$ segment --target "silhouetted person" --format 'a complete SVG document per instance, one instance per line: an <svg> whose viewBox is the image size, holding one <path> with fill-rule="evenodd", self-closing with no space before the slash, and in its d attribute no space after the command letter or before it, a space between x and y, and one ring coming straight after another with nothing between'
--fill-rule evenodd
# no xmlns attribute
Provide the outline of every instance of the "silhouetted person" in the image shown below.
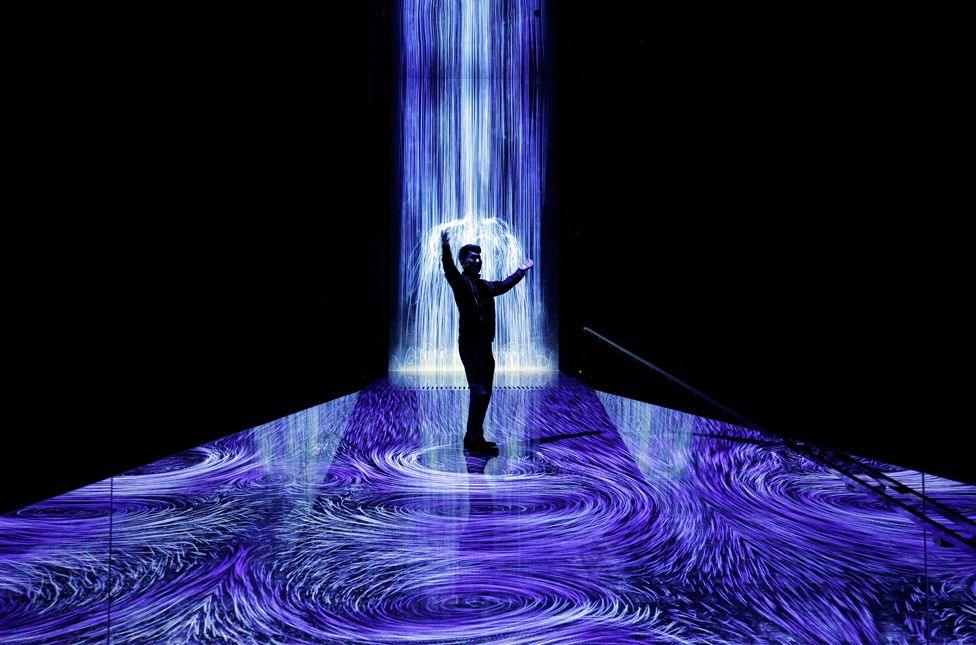
<svg viewBox="0 0 976 645"><path fill-rule="evenodd" d="M452 259L448 231L443 231L441 235L442 247L442 261L445 275L452 290L459 313L459 332L458 347L470 391L470 401L464 446L469 451L482 454L497 452L497 444L485 440L483 424L491 396L495 363L491 346L495 336L495 313L494 298L507 292L519 282L534 264L531 259L524 261L511 276L501 281L486 281L480 278L482 264L480 247L472 244L465 245L459 250L458 257L464 273L459 272Z"/></svg>

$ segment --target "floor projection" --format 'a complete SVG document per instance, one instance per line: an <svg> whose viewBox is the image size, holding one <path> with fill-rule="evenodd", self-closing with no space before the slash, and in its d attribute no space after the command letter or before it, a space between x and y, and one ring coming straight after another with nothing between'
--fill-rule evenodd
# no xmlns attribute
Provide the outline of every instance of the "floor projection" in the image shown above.
<svg viewBox="0 0 976 645"><path fill-rule="evenodd" d="M468 397L464 385L424 387L400 376L398 382L383 381L355 394L223 439L0 518L0 642L16 642L120 642L546 642L915 642L970 642L976 638L976 558L969 551L923 539L923 527L900 509L886 506L870 491L850 488L843 477L742 428L598 392L564 375L499 380L487 426L487 436L501 444L496 459L466 459L460 444ZM976 488L929 476L928 492L976 516ZM919 473L880 465L891 477L918 486Z"/></svg>

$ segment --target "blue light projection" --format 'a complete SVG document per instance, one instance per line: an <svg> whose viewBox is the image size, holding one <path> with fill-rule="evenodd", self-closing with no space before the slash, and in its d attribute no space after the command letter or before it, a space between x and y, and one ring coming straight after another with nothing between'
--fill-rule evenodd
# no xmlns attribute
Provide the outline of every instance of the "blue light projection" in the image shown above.
<svg viewBox="0 0 976 645"><path fill-rule="evenodd" d="M403 0L401 7L401 169L402 201L398 312L390 364L392 371L427 372L461 371L457 347L457 313L439 262L441 229L450 231L454 253L465 243L481 244L485 279L501 279L512 273L524 258L541 256L541 224L546 134L545 107L541 73L543 51L542 0L457 0L453 1ZM495 351L497 371L550 370L556 365L555 338L547 323L541 274L538 270L528 274L522 287L496 303L498 324Z"/></svg>
<svg viewBox="0 0 976 645"><path fill-rule="evenodd" d="M380 382L360 392L222 439L0 518L0 643L105 642L110 628L112 642L450 643L705 642L973 642L976 638L976 560L970 551L924 539L922 524L862 488L850 489L842 476L761 435L732 425L605 394L555 371L526 385L499 385L492 406L500 455L489 460L466 457L456 439L468 396L465 388ZM927 476L928 492L972 517L976 516L976 487ZM921 473L873 463L899 481L919 487Z"/></svg>

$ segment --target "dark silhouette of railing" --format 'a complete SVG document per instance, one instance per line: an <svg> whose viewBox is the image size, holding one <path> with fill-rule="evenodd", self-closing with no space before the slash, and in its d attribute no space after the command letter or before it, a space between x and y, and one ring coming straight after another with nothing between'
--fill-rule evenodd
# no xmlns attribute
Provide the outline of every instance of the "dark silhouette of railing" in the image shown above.
<svg viewBox="0 0 976 645"><path fill-rule="evenodd" d="M948 506L912 488L869 465L861 462L840 451L798 441L774 433L748 417L738 412L603 335L588 327L583 327L584 333L588 334L660 375L716 408L745 427L774 438L785 446L829 468L907 512L932 528L937 536L948 542L976 553L976 522ZM947 521L941 522L929 514L932 510ZM865 481L860 475L871 478L875 482ZM922 473L923 488L926 474ZM891 493L902 495L901 499Z"/></svg>

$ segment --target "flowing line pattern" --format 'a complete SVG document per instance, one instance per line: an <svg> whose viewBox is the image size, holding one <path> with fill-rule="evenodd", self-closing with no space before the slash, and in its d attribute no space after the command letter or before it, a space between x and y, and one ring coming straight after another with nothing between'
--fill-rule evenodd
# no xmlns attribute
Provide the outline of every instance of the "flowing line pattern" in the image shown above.
<svg viewBox="0 0 976 645"><path fill-rule="evenodd" d="M493 280L509 276L524 258L541 256L542 197L544 192L545 105L541 74L543 50L542 0L403 0L401 7L401 129L400 152L402 198L398 314L390 366L393 371L461 371L457 347L457 312L440 264L440 231L449 231L455 253L467 242L481 245L485 278ZM555 343L547 323L541 276L537 268L515 289L497 302L496 362L498 370L548 370L556 366Z"/></svg>
<svg viewBox="0 0 976 645"><path fill-rule="evenodd" d="M468 398L465 387L382 381L358 393L114 477L113 558L108 567L109 482L101 482L0 518L0 642L104 642L109 591L114 642L477 642L548 643L658 641L693 642L865 642L918 640L966 642L976 639L976 562L968 551L928 544L928 621L920 524L862 489L850 489L842 477L749 430L591 390L565 375L553 374L498 386L486 430L502 449L494 460L466 458L459 445ZM972 515L976 508L976 487L929 477L927 490ZM909 484L921 475L874 463Z"/></svg>

